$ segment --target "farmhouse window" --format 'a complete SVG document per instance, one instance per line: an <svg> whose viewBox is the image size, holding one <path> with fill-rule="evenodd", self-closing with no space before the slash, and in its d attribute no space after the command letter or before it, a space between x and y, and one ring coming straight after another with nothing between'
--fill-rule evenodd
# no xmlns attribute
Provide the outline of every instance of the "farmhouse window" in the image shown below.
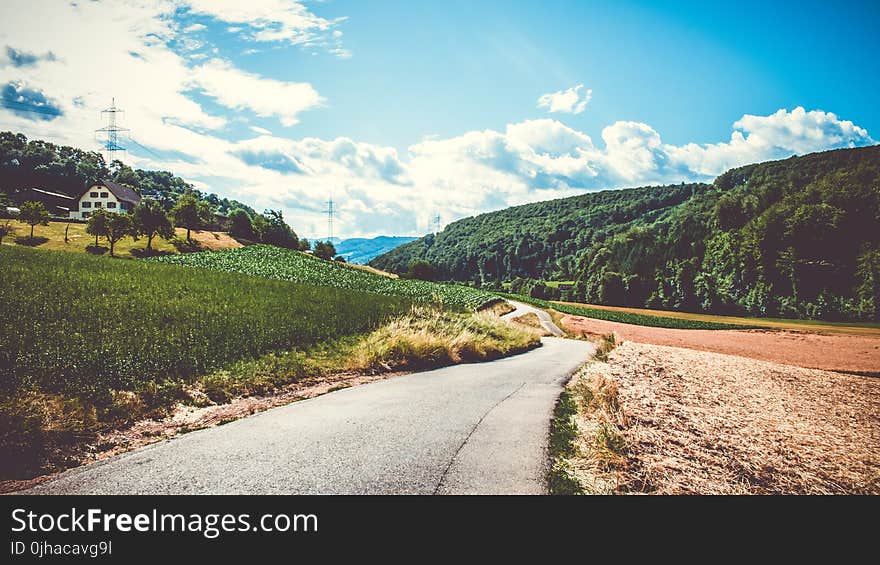
<svg viewBox="0 0 880 565"><path fill-rule="evenodd" d="M101 192L100 197L102 198L106 198L108 197L108 193L106 192Z"/></svg>
<svg viewBox="0 0 880 565"><path fill-rule="evenodd" d="M90 216L90 212L83 212L82 215L83 219L85 219L89 217Z"/></svg>
<svg viewBox="0 0 880 565"><path fill-rule="evenodd" d="M82 202L81 206L83 207L81 208L91 208L91 203L89 202Z"/></svg>
<svg viewBox="0 0 880 565"><path fill-rule="evenodd" d="M109 209L117 208L116 207L116 202L108 202L106 207Z"/></svg>
<svg viewBox="0 0 880 565"><path fill-rule="evenodd" d="M95 202L94 205L95 208L100 208L102 207L102 203L100 202Z"/></svg>
<svg viewBox="0 0 880 565"><path fill-rule="evenodd" d="M90 192L90 197L95 198L99 197L98 196L98 192Z"/></svg>

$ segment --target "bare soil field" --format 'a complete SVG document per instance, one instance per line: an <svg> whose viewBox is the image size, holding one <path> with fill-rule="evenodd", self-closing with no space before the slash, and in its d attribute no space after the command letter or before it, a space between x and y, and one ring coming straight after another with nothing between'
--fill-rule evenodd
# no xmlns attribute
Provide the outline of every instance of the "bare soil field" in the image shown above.
<svg viewBox="0 0 880 565"><path fill-rule="evenodd" d="M575 391L580 379L598 378L615 384L622 419L620 432L625 440L626 461L600 480L613 486L613 491L660 494L836 494L845 493L880 494L880 379L800 368L708 352L628 342L610 352L608 363L593 363L569 385ZM586 461L580 468L597 468Z"/></svg>
<svg viewBox="0 0 880 565"><path fill-rule="evenodd" d="M639 326L568 315L564 315L561 320L562 325L567 331L577 334L592 336L614 333L623 341L678 347L726 354L808 368L873 375L880 375L880 335L861 335L827 334L808 331L766 330L685 330Z"/></svg>

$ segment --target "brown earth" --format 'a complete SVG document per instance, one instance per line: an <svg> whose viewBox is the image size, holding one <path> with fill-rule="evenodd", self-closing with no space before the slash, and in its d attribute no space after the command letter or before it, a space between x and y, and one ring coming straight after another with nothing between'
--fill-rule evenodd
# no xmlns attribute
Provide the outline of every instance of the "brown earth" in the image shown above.
<svg viewBox="0 0 880 565"><path fill-rule="evenodd" d="M800 368L720 354L628 342L613 350L607 363L593 363L577 379L588 378L593 371L617 382L618 397L625 421L621 431L626 441L627 463L617 470L611 481L619 492L648 492L654 494L838 494L843 493L880 494L880 379Z"/></svg>
<svg viewBox="0 0 880 565"><path fill-rule="evenodd" d="M600 320L564 314L561 321L566 330L575 334L594 336L614 333L623 341L678 347L734 355L807 368L875 375L880 375L880 336L831 334L802 331L762 330L688 330L648 327Z"/></svg>

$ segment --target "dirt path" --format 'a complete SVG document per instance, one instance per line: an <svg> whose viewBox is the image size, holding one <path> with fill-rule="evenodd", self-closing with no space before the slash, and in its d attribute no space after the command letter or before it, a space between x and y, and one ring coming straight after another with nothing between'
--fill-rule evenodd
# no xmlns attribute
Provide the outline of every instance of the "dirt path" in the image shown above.
<svg viewBox="0 0 880 565"><path fill-rule="evenodd" d="M647 327L567 315L562 318L562 325L570 331L590 335L614 333L623 341L678 347L727 354L802 367L880 376L880 337L833 334L828 335L811 332L772 330L685 330Z"/></svg>

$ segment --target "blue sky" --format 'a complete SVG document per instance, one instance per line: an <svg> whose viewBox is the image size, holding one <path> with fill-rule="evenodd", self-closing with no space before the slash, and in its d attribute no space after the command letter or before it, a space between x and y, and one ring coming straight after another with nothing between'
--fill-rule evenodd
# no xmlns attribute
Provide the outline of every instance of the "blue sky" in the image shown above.
<svg viewBox="0 0 880 565"><path fill-rule="evenodd" d="M880 89L880 64L874 37L880 14L878 2L817 3L725 2L448 1L444 2L250 0L152 0L73 3L9 0L0 9L0 90L0 128L21 130L30 136L95 148L100 109L115 95L133 135L126 160L137 167L170 169L206 191L241 199L259 208L280 208L297 231L312 238L324 236L323 202L332 194L340 209L337 232L345 236L424 233L437 212L445 222L491 209L598 189L712 178L730 166L830 148L873 144L880 127L875 95Z"/></svg>

